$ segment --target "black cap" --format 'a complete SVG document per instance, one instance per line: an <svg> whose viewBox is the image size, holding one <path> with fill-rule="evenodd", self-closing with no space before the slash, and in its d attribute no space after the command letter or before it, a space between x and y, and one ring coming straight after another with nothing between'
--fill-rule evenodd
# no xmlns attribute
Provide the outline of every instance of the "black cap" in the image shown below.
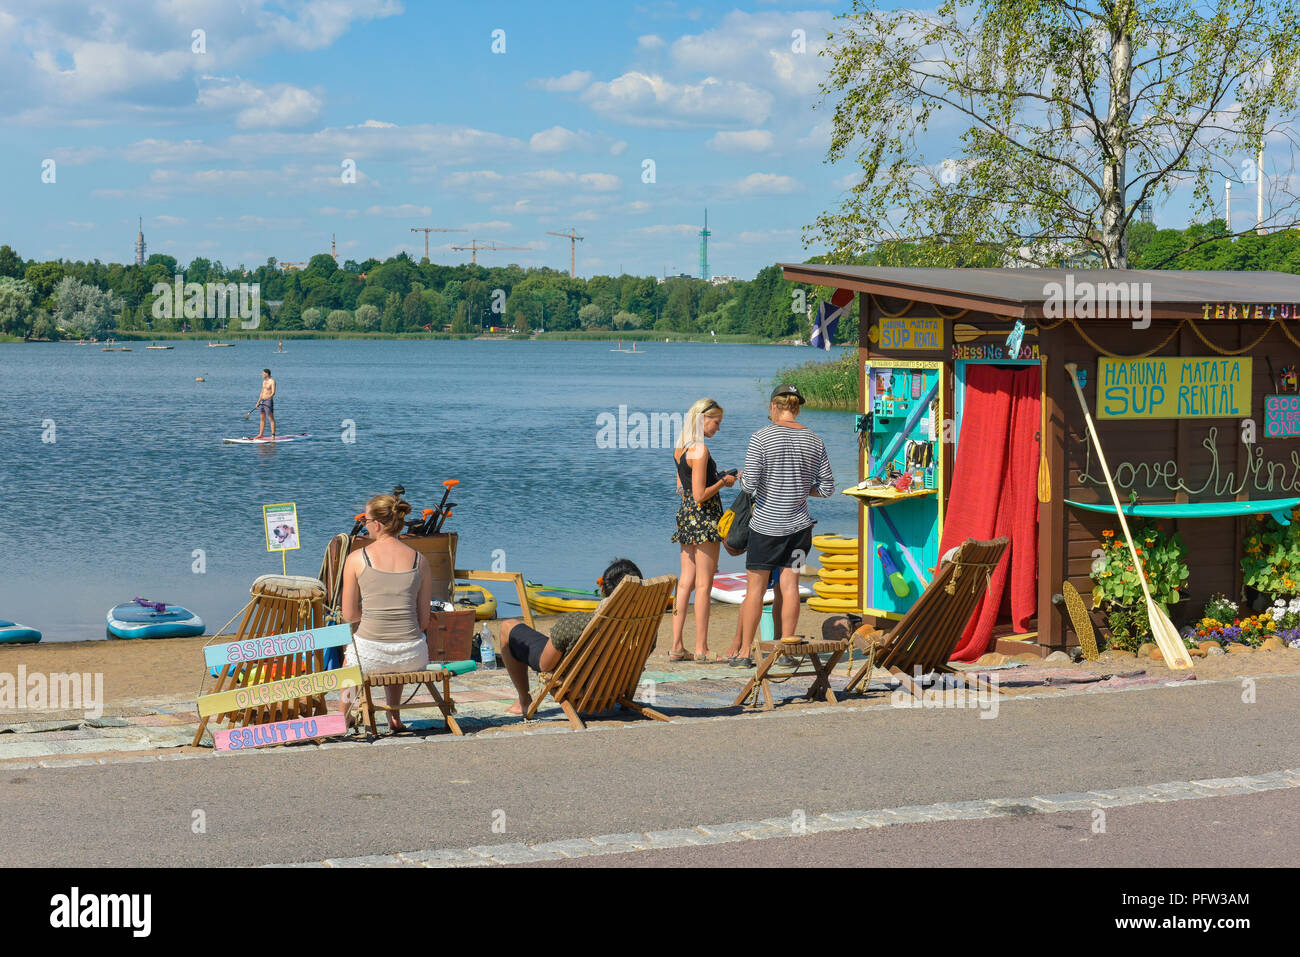
<svg viewBox="0 0 1300 957"><path fill-rule="evenodd" d="M792 385L784 384L776 387L771 394L770 400L775 400L778 396L785 395L792 395L797 398L800 405L804 404L805 400L797 387Z"/></svg>

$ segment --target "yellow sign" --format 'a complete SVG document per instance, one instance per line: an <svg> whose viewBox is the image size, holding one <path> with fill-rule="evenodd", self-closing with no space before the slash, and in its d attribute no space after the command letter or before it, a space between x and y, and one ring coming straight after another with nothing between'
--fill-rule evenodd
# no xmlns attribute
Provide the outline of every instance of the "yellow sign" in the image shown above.
<svg viewBox="0 0 1300 957"><path fill-rule="evenodd" d="M942 350L944 346L944 320L937 316L909 316L881 317L879 328L879 348L883 350Z"/></svg>
<svg viewBox="0 0 1300 957"><path fill-rule="evenodd" d="M362 676L359 666L354 665L340 669L310 673L275 681L248 685L200 697L197 701L198 712L201 718L245 709L271 705L300 698L309 698L361 684Z"/></svg>
<svg viewBox="0 0 1300 957"><path fill-rule="evenodd" d="M1099 418L1141 419L1238 418L1250 416L1252 407L1252 359L1244 357L1217 357L1197 357L1099 358L1097 381L1097 413Z"/></svg>

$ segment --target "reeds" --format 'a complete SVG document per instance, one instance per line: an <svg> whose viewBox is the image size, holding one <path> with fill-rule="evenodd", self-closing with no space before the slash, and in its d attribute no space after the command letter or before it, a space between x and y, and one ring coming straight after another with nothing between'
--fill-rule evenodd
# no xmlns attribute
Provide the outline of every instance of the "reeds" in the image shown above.
<svg viewBox="0 0 1300 957"><path fill-rule="evenodd" d="M857 349L849 349L837 358L826 360L815 360L780 372L772 385L783 384L795 385L803 395L809 408L831 410L857 410L859 397L859 373L857 365Z"/></svg>

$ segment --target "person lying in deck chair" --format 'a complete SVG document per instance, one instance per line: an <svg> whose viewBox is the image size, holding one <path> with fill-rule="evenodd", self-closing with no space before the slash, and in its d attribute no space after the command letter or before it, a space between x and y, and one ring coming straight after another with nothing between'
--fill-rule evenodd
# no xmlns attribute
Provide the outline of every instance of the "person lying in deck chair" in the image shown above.
<svg viewBox="0 0 1300 957"><path fill-rule="evenodd" d="M527 668L542 673L552 672L583 632L594 616L594 612L572 612L559 616L548 636L530 627L518 619L508 619L501 622L496 644L499 654L518 695L518 701L507 710L508 714L523 715L532 703ZM608 597L625 576L643 577L639 568L630 559L614 559L604 572L599 582L602 595Z"/></svg>

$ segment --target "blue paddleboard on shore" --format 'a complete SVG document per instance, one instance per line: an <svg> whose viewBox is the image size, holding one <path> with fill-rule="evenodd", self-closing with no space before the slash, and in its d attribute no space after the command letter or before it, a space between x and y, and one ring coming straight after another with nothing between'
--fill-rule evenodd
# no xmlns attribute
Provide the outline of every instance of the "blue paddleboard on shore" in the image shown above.
<svg viewBox="0 0 1300 957"><path fill-rule="evenodd" d="M36 643L41 641L43 633L33 628L7 620L0 619L0 644Z"/></svg>
<svg viewBox="0 0 1300 957"><path fill-rule="evenodd" d="M197 636L204 634L205 626L201 618L182 606L162 603L164 610L160 611L153 607L154 603L143 605L136 602L128 602L116 606L107 613L107 637L112 638L164 638Z"/></svg>

